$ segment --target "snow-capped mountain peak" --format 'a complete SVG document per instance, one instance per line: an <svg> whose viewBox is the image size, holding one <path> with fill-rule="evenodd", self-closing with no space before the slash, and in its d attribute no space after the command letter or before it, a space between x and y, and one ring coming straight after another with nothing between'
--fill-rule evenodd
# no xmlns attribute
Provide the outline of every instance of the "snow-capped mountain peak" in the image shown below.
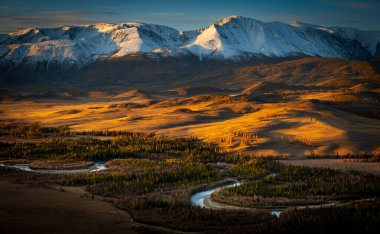
<svg viewBox="0 0 380 234"><path fill-rule="evenodd" d="M235 19L240 19L245 18L241 16L237 16L233 15L228 17L220 19L217 20L217 22L216 20L214 24L219 25L220 25L220 26L230 22L231 21Z"/></svg>
<svg viewBox="0 0 380 234"><path fill-rule="evenodd" d="M228 58L237 58L242 54L246 53L280 57L301 54L312 56L329 57L334 57L350 59L360 59L367 58L370 54L362 46L360 42L350 39L343 38L321 27L315 26L309 26L305 24L301 27L297 27L283 23L277 22L272 22L266 23L257 20L239 16L231 16L217 21L197 36L195 40L186 45L185 48L189 49L193 54L197 54L201 58L207 57Z"/></svg>
<svg viewBox="0 0 380 234"><path fill-rule="evenodd" d="M84 26L65 26L44 29L36 28L31 28L0 36L0 67L13 67L23 64L34 66L45 63L47 69L51 63L60 65L65 64L74 65L80 67L95 61L98 57L114 58L137 53L155 53L167 56L180 56L186 54L192 54L202 59L238 59L243 55L249 54L281 57L299 54L311 56L330 57L335 57L347 59L367 59L376 54L376 46L380 39L380 32L371 32L348 28L334 27L330 28L299 22L288 24L277 22L265 22L241 16L231 16L218 20L208 27L200 29L182 32L166 26L136 22L117 24L102 23Z"/></svg>

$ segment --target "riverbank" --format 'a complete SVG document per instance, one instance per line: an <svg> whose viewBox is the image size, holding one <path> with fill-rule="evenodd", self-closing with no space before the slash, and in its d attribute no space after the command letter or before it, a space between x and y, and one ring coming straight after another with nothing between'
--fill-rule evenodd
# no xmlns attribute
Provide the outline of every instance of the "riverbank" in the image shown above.
<svg viewBox="0 0 380 234"><path fill-rule="evenodd" d="M258 160L259 161L249 161L244 164L232 166L232 171L237 172L244 176L242 183L236 182L234 186L227 186L227 184L223 184L218 187L211 188L199 191L191 196L191 200L194 205L208 208L219 209L248 209L283 210L295 207L299 208L306 207L322 207L359 200L372 199L376 198L375 194L377 193L379 184L378 176L360 172L354 172L351 170L336 170L286 165L282 163Z"/></svg>
<svg viewBox="0 0 380 234"><path fill-rule="evenodd" d="M68 170L83 169L90 168L90 167L95 165L95 162L87 161L59 161L43 160L37 160L39 161L34 161L28 165L31 169L44 170Z"/></svg>
<svg viewBox="0 0 380 234"><path fill-rule="evenodd" d="M49 174L68 174L73 173L94 172L99 171L107 169L105 163L101 162L74 162L66 164L66 162L56 161L53 165L49 166L49 163L41 162L41 169L36 169L31 166L30 167L30 163L21 164L9 163L5 162L5 163L0 162L0 167L13 168L23 171L36 173Z"/></svg>

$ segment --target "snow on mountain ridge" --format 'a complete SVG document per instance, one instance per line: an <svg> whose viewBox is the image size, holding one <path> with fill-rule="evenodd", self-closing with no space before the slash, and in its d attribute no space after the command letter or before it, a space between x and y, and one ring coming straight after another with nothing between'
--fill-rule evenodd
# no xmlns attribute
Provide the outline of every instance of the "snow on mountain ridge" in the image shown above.
<svg viewBox="0 0 380 234"><path fill-rule="evenodd" d="M9 34L0 45L0 62L16 66L21 63L25 62L33 65L39 62L50 62L75 64L82 66L90 63L100 56L109 56L118 57L133 53L148 52L156 49L171 48L175 48L181 45L179 32L172 28L165 26L132 22L134 23L116 24L99 24L84 26L63 26L58 28L48 29L42 29L32 28Z"/></svg>
<svg viewBox="0 0 380 234"><path fill-rule="evenodd" d="M360 43L352 40L346 40L323 30L312 27L295 27L284 23L276 22L271 22L265 23L261 21L239 16L232 16L227 18L216 21L215 23L198 35L194 41L184 46L194 54L197 54L200 58L205 57L233 58L238 56L243 53L250 53L268 56L275 56L280 57L301 54L312 56L329 57L334 57L350 59L358 59L369 55L360 45Z"/></svg>
<svg viewBox="0 0 380 234"><path fill-rule="evenodd" d="M39 29L35 27L0 36L0 67L13 67L19 64L29 64L33 66L39 63L46 63L47 69L49 63L70 64L81 66L91 63L100 56L111 57L121 57L129 54L144 53L156 53L168 56L179 56L190 53L198 56L201 60L205 58L216 59L237 59L245 53L279 57L300 54L312 56L331 57L350 59L365 59L376 52L376 45L380 38L380 32L369 32L360 30L343 28L330 28L298 22L289 24L278 22L271 22L265 23L261 21L240 16L231 16L218 20L210 26L201 29L181 32L168 26L135 22L116 24L103 23L84 26L62 26L58 28Z"/></svg>

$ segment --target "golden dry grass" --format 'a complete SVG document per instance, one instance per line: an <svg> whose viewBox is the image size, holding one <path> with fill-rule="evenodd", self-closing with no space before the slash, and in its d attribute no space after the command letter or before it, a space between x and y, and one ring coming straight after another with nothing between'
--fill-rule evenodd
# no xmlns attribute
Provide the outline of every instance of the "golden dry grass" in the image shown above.
<svg viewBox="0 0 380 234"><path fill-rule="evenodd" d="M364 153L369 152L380 153L380 119L368 118L328 107L322 102L313 99L326 100L336 99L337 93L332 91L324 92L311 92L299 95L295 99L283 102L255 103L244 101L223 103L213 100L166 105L159 103L140 108L129 108L122 105L125 101L114 99L108 101L44 102L22 101L4 101L0 105L2 111L1 120L26 120L30 122L39 122L47 126L57 126L68 125L73 129L79 131L97 129L120 130L147 132L154 132L158 134L182 137L196 136L207 141L214 142L232 151L241 151L253 153L259 155L278 155L301 156L316 154L331 154ZM257 109L251 113L241 114L236 110L247 105ZM134 97L134 103L147 103L146 97ZM187 109L192 111L177 111L181 109Z"/></svg>
<svg viewBox="0 0 380 234"><path fill-rule="evenodd" d="M258 155L286 155L301 156L315 154L380 153L380 110L377 105L380 101L379 80L379 61L363 62L323 58L306 58L295 60L255 65L243 64L236 67L222 66L210 66L207 72L200 72L191 77L177 77L181 70L177 63L164 63L169 67L166 71L177 75L175 81L161 81L151 78L148 83L136 83L144 87L144 91L133 89L129 91L89 91L86 96L70 96L74 99L47 99L41 102L33 101L38 99L28 98L17 101L5 98L0 103L0 120L17 120L40 123L47 126L61 126L66 125L75 130L107 129L145 132L182 137L196 136L207 141L214 142L231 151L241 151L254 153ZM135 67L140 75L154 75L163 68L144 63ZM135 60L141 61L141 57L132 58L128 57L116 63L122 75L124 70L130 72L125 66L133 66ZM211 98L203 98L198 96L188 97L202 92L211 93L222 93L241 98L232 100L225 96L215 95ZM171 88L177 88L177 94L187 96L173 101L175 94ZM356 107L338 105L357 103ZM155 100L164 100L153 105ZM106 76L117 77L115 73ZM205 85L200 88L195 85Z"/></svg>

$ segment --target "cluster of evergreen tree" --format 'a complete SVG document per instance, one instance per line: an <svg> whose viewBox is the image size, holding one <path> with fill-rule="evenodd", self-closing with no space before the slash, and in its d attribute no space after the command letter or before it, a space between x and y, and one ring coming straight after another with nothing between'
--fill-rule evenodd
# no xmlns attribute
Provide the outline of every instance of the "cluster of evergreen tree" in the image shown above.
<svg viewBox="0 0 380 234"><path fill-rule="evenodd" d="M43 127L36 123L0 123L0 136L7 136L19 138L40 138L47 137L53 135L61 135L61 136L70 134L70 130L69 127L65 126L56 128L52 127Z"/></svg>
<svg viewBox="0 0 380 234"><path fill-rule="evenodd" d="M154 191L155 189L159 189L182 185L188 186L208 182L217 180L221 178L221 176L218 171L207 165L200 163L181 163L177 165L169 165L161 170L145 170L139 173L132 173L127 171L123 172L97 173L92 173L73 175L68 175L61 181L65 185L88 185L93 186L93 190L103 195L112 196L139 195Z"/></svg>
<svg viewBox="0 0 380 234"><path fill-rule="evenodd" d="M268 176L246 181L241 186L225 189L224 193L231 196L236 195L274 197L293 197L306 196L329 195L333 195L341 198L346 197L371 197L380 195L380 181L378 177L370 174L364 174L352 171L346 172L322 168L314 168L279 164L278 162L270 161L263 163L261 159L255 163L247 162L233 167L233 171L241 175L245 176L249 175L253 176L259 174L264 175L268 175L272 173L273 176Z"/></svg>
<svg viewBox="0 0 380 234"><path fill-rule="evenodd" d="M38 142L18 142L14 144L2 145L0 152L0 158L37 159L62 160L106 160L114 158L138 157L144 153L159 153L176 157L181 157L189 161L198 162L209 162L217 160L218 156L223 153L222 151L212 144L206 143L194 138L184 139L186 138L161 137L157 137L145 134L139 134L122 135L108 140L103 140L91 138L79 138L75 139L55 138L51 138L47 140Z"/></svg>

